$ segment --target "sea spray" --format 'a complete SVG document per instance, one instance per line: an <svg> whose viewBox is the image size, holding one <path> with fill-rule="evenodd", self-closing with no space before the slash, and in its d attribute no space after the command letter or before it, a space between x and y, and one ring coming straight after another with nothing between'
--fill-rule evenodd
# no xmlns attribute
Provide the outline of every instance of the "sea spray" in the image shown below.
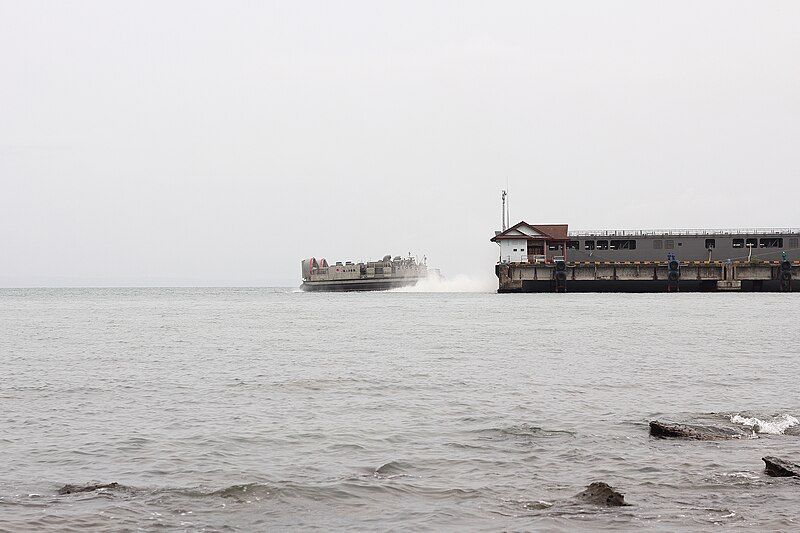
<svg viewBox="0 0 800 533"><path fill-rule="evenodd" d="M754 432L759 433L780 435L784 433L787 429L799 424L800 420L792 415L786 414L779 415L774 417L770 420L764 420L754 417L749 417L743 416L738 413L730 417L731 422L753 428Z"/></svg>
<svg viewBox="0 0 800 533"><path fill-rule="evenodd" d="M434 275L429 275L429 277L418 281L415 285L393 289L392 292L431 293L483 293L496 291L497 287L497 283L496 278L489 277L481 278L477 278L464 275L458 275L452 278L445 278Z"/></svg>

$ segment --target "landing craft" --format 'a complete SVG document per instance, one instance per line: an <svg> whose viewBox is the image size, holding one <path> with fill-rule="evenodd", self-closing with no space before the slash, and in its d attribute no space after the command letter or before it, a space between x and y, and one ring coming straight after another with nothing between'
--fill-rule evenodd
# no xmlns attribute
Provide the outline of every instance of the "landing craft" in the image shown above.
<svg viewBox="0 0 800 533"><path fill-rule="evenodd" d="M329 265L324 259L317 261L314 257L302 261L302 277L303 281L301 287L302 291L382 291L412 285L433 275L438 275L438 270L428 271L425 257L420 263L410 255L406 259L398 256L385 255L382 260L363 263L345 262L337 262L333 265Z"/></svg>

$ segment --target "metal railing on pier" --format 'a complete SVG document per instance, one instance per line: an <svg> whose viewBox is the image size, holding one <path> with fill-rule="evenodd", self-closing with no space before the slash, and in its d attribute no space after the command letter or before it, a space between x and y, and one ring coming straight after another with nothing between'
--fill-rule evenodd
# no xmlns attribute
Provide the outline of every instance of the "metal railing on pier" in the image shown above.
<svg viewBox="0 0 800 533"><path fill-rule="evenodd" d="M568 232L568 237L626 237L649 236L702 236L725 235L777 235L796 234L800 235L800 228L740 228L736 229L658 229L636 230L577 230Z"/></svg>

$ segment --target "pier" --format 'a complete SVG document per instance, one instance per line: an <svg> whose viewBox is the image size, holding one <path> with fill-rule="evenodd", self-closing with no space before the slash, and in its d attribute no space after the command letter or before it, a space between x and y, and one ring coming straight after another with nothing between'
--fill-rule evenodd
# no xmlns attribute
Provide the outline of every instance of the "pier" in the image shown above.
<svg viewBox="0 0 800 533"><path fill-rule="evenodd" d="M499 282L498 293L541 292L692 292L702 291L787 292L800 290L800 281L792 275L800 269L800 261L699 261L681 262L676 259L671 266L671 261L625 261L617 262L603 261L593 262L589 261L571 262L554 259L546 262L518 263L497 263L496 270Z"/></svg>
<svg viewBox="0 0 800 533"><path fill-rule="evenodd" d="M800 228L761 228L714 230L618 230L568 231L568 224L528 224L525 220L507 228L504 215L502 231L497 231L490 240L499 246L499 256L495 271L499 281L498 292L657 292L714 291L790 292L800 290L800 260Z"/></svg>

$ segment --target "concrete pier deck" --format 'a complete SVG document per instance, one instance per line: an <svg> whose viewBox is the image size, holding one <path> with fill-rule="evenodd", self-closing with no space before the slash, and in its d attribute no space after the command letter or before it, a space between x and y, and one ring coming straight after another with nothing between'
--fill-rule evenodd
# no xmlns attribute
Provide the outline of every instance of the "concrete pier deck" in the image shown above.
<svg viewBox="0 0 800 533"><path fill-rule="evenodd" d="M783 292L800 291L800 282L797 275L800 270L800 261L792 262L791 277L787 280L779 261L703 261L681 262L676 280L674 273L671 280L668 262L625 262L566 262L560 267L563 274L558 274L556 262L529 263L498 263L495 268L499 281L498 293L543 292L691 292L704 291Z"/></svg>

